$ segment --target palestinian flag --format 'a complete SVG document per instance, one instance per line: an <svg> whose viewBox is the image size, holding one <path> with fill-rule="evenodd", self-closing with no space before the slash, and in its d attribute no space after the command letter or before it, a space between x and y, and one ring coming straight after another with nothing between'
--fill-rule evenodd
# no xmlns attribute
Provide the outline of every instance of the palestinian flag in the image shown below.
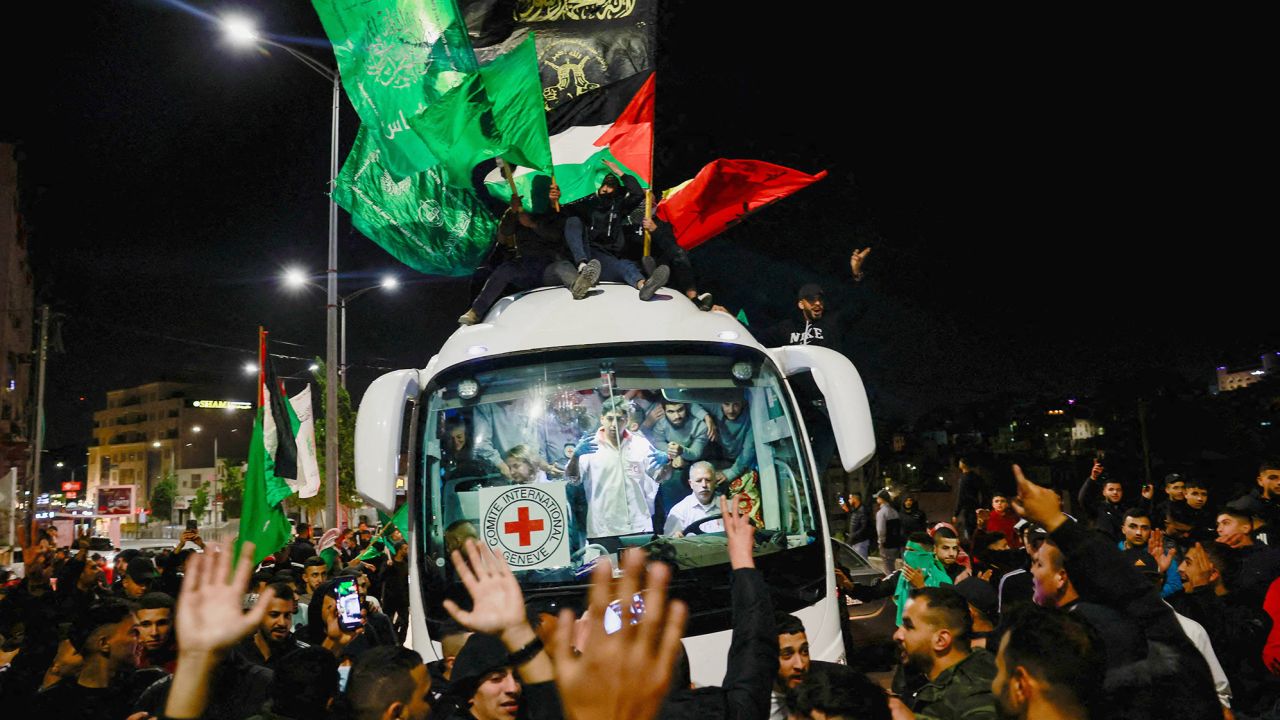
<svg viewBox="0 0 1280 720"><path fill-rule="evenodd" d="M259 328L259 374L258 405L249 450L247 467L244 479L244 493L239 535L235 542L237 557L242 543L251 542L255 545L253 560L255 565L288 543L291 538L291 528L280 503L293 492L288 481L297 477L296 418L270 363L267 351L267 331Z"/></svg>
<svg viewBox="0 0 1280 720"><path fill-rule="evenodd" d="M748 215L826 177L825 169L814 175L756 160L717 159L703 167L694 178L666 192L656 211L657 217L671 224L678 244L685 249L691 249L739 222Z"/></svg>
<svg viewBox="0 0 1280 720"><path fill-rule="evenodd" d="M556 182L561 191L562 205L594 193L608 170L600 160L611 159L649 186L651 163L638 158L633 149L652 146L652 100L648 105L649 128L642 130L644 111L642 106L631 116L621 117L621 125L627 126L628 142L614 137L599 142L613 128L646 81L652 77L656 54L657 0L631 0L626 3L538 3L509 0L461 0L460 4L476 55L482 63L516 45L531 33L536 36L536 52L541 79ZM519 166L514 172L517 191L531 209L532 170ZM506 202L511 194L499 170L495 169L484 178L490 193ZM610 152L610 143L616 148L627 147L620 152Z"/></svg>
<svg viewBox="0 0 1280 720"><path fill-rule="evenodd" d="M569 100L547 114L547 122L556 183L561 191L560 204L569 203L596 192L604 176L611 172L602 161L608 158L637 178L643 187L648 187L651 161L644 162L652 147L652 113L653 73L645 71ZM491 195L509 201L511 191L497 169L486 175L485 182ZM518 193L528 202L535 171L521 166L513 174ZM619 141L621 157L606 144L610 138ZM646 122L642 115L646 107L649 114ZM643 163L643 168L633 167Z"/></svg>

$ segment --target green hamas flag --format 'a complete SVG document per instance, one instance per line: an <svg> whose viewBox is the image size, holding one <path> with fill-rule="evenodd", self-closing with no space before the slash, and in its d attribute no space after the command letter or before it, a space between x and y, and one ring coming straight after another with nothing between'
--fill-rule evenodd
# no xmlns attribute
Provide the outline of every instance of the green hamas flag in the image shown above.
<svg viewBox="0 0 1280 720"><path fill-rule="evenodd" d="M534 41L530 36L515 49L494 59L490 64L468 76L446 96L409 121L414 132L428 144L440 159L444 179L448 184L465 188L472 187L471 173L474 167L484 161L499 157L514 165L546 170L551 167L551 157Z"/></svg>
<svg viewBox="0 0 1280 720"><path fill-rule="evenodd" d="M347 93L365 124L376 131L385 169L397 180L439 166L447 184L470 189L472 167L499 156L515 164L547 169L551 164L537 58L532 39L491 61L488 69L481 69L468 39L465 24L454 0L313 0L333 45Z"/></svg>
<svg viewBox="0 0 1280 720"><path fill-rule="evenodd" d="M382 527L378 537L374 538L367 549L359 555L359 559L371 559L382 553L389 541L392 530L398 528L406 538L409 533L408 510L408 503L400 507L393 516L388 516L380 511L378 513Z"/></svg>
<svg viewBox="0 0 1280 720"><path fill-rule="evenodd" d="M424 274L452 276L468 276L480 262L495 234L497 222L474 192L446 185L437 167L399 180L384 163L380 144L372 137L367 125L362 125L352 149L335 183L334 200L352 215L353 225L402 263Z"/></svg>
<svg viewBox="0 0 1280 720"><path fill-rule="evenodd" d="M438 102L478 70L479 66L467 36L467 31L454 0L313 0L313 5L331 41L346 93L364 123L372 128L385 151L381 165L397 180L439 164L439 148L410 129L409 121Z"/></svg>

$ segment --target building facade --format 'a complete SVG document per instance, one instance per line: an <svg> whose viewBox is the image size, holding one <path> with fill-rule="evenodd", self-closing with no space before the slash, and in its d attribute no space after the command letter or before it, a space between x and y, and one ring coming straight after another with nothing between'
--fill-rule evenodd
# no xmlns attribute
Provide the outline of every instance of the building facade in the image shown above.
<svg viewBox="0 0 1280 720"><path fill-rule="evenodd" d="M18 489L24 487L29 471L29 443L31 395L34 288L27 250L27 236L18 184L19 171L14 145L0 143L0 478L8 478L16 468ZM16 492L11 490L0 501L0 541L8 542L9 518L18 500Z"/></svg>
<svg viewBox="0 0 1280 720"><path fill-rule="evenodd" d="M189 384L161 381L130 388L108 391L105 408L94 412L93 440L88 449L88 474L85 496L92 500L102 486L134 485L139 508L147 506L153 487L167 476L172 476L177 486L176 498L191 499L197 492L200 483L211 481L219 457L238 464L246 458L253 420L252 403L213 398ZM196 486L190 487L193 476L198 476Z"/></svg>
<svg viewBox="0 0 1280 720"><path fill-rule="evenodd" d="M1261 364L1257 366L1232 370L1225 366L1219 366L1216 370L1217 381L1216 388L1219 393L1241 389L1261 380L1269 374L1276 373L1277 357L1280 353L1267 353L1260 356Z"/></svg>

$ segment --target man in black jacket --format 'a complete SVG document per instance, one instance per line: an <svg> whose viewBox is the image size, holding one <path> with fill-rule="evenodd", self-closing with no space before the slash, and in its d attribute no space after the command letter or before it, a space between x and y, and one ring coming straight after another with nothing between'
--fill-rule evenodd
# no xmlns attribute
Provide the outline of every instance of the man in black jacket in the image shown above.
<svg viewBox="0 0 1280 720"><path fill-rule="evenodd" d="M668 281L670 270L666 265L657 266L647 281L635 262L619 258L626 241L625 223L627 216L643 201L644 195L638 181L609 160L603 161L614 174L606 175L596 193L563 207L567 217L564 229L564 236L573 261L581 273L587 266L589 261L598 261L600 268L599 280L620 281L639 289L641 300L647 300Z"/></svg>
<svg viewBox="0 0 1280 720"><path fill-rule="evenodd" d="M1233 709L1250 715L1259 714L1271 709L1280 698L1280 681L1269 672L1262 660L1263 649L1272 625L1271 617L1250 600L1235 593L1235 585L1240 577L1240 552L1220 543L1213 542L1205 544L1195 543L1178 569L1183 577L1183 592L1169 599L1178 613L1201 624L1207 633L1230 683Z"/></svg>
<svg viewBox="0 0 1280 720"><path fill-rule="evenodd" d="M1104 467L1099 460L1095 459L1090 475L1082 485L1077 495L1078 502L1086 511L1084 517L1094 517L1094 526L1116 542L1124 538L1122 530L1124 514L1129 505L1124 502L1123 484L1117 479L1107 475Z"/></svg>
<svg viewBox="0 0 1280 720"><path fill-rule="evenodd" d="M1021 516L1044 527L1063 559L1063 565L1080 597L1122 614L1137 625L1146 643L1145 657L1122 668L1108 668L1106 679L1107 706L1113 718L1214 718L1223 715L1206 661L1186 635L1170 607L1162 602L1156 589L1142 579L1138 572L1103 536L1071 521L1061 510L1058 496L1051 489L1038 486L1025 479L1019 466L1014 466L1018 494L1015 506Z"/></svg>
<svg viewBox="0 0 1280 720"><path fill-rule="evenodd" d="M860 493L854 492L849 497L849 521L847 543L865 559L869 556L870 543L875 536L875 523L868 506L863 501Z"/></svg>
<svg viewBox="0 0 1280 720"><path fill-rule="evenodd" d="M720 503L728 546L733 627L725 674L721 686L691 689L687 662L678 663L666 701L658 717L662 720L677 720L682 718L742 720L766 720L770 713L770 687L778 671L778 636L775 630L772 601L763 576L756 568L753 555L754 529L736 497L731 502L722 497Z"/></svg>
<svg viewBox="0 0 1280 720"><path fill-rule="evenodd" d="M524 290L542 285L550 286L561 285L570 289L579 300L598 279L600 270L599 262L589 263L578 273L563 259L565 243L564 238L565 216L555 208L560 196L559 188L551 184L548 177L536 175L532 187L533 213L525 210L518 195L513 195L509 209L503 214L498 227L496 249L501 249L506 255L487 278L466 313L458 318L459 325L473 325L479 321L508 287Z"/></svg>

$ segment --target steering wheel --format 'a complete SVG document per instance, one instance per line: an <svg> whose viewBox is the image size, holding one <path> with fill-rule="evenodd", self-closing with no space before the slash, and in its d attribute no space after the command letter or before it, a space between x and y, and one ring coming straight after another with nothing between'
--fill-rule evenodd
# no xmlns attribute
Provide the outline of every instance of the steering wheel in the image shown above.
<svg viewBox="0 0 1280 720"><path fill-rule="evenodd" d="M722 530L712 531L704 530L702 526L708 523L721 520L723 516L718 513L705 516L691 523L684 528L682 532L683 536L702 534L708 532L719 532Z"/></svg>

